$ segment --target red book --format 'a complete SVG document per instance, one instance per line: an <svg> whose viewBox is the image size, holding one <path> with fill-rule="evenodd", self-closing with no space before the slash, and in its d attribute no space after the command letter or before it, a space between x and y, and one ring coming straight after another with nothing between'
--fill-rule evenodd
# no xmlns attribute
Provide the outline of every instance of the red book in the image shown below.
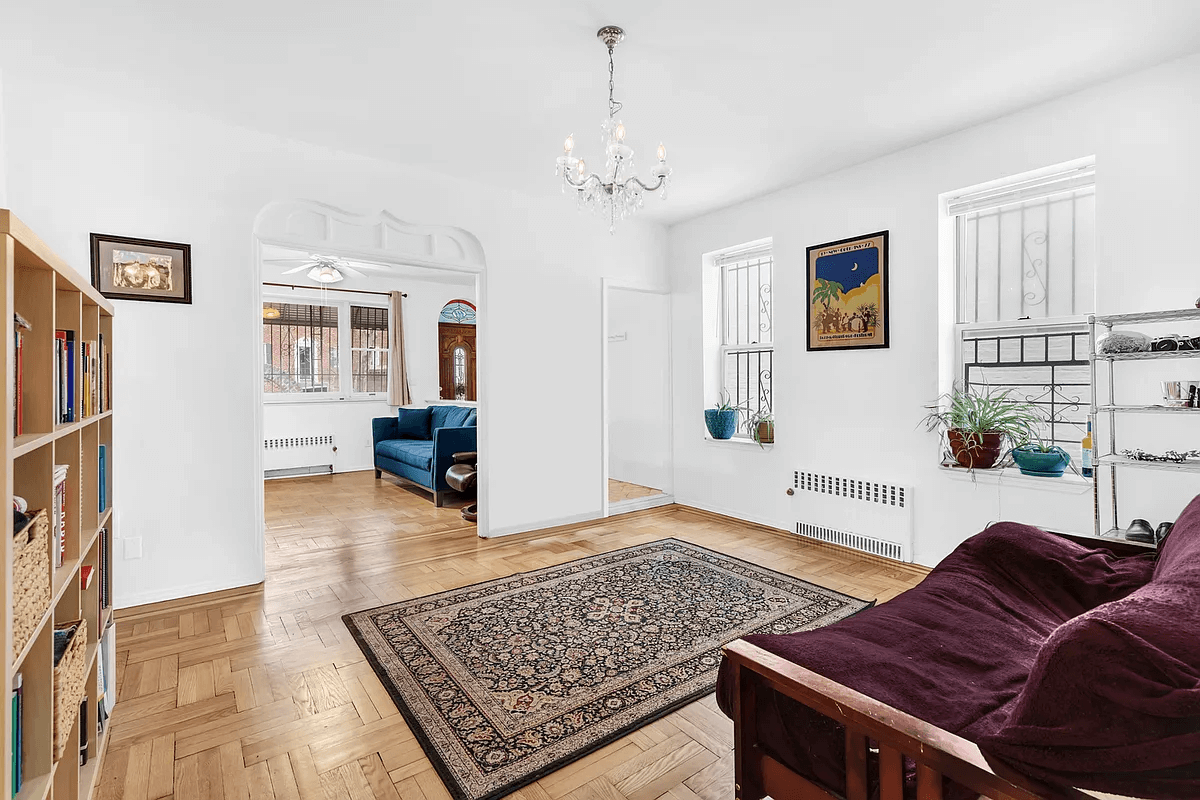
<svg viewBox="0 0 1200 800"><path fill-rule="evenodd" d="M81 567L80 577L81 583L81 589L85 590L89 588L91 583L94 572L94 567L90 565L85 565Z"/></svg>

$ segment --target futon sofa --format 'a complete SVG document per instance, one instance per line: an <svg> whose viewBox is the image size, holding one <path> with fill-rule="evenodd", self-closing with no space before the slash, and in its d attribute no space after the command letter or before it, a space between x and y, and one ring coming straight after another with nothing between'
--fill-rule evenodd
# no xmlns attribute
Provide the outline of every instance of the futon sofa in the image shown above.
<svg viewBox="0 0 1200 800"><path fill-rule="evenodd" d="M380 478L383 471L432 492L436 507L443 507L444 495L451 490L446 480L446 472L454 462L454 454L477 450L477 409L451 405L437 405L421 409L399 408L396 415L372 420L372 431L375 477Z"/></svg>
<svg viewBox="0 0 1200 800"><path fill-rule="evenodd" d="M1200 500L1197 496L1186 509L1157 553L1119 542L1066 537L1016 523L998 523L964 542L917 586L894 599L822 629L785 635L753 635L727 645L718 680L719 707L735 721L735 776L738 800L790 797L899 800L903 798L1083 798L1085 789L1154 800L1200 799Z"/></svg>

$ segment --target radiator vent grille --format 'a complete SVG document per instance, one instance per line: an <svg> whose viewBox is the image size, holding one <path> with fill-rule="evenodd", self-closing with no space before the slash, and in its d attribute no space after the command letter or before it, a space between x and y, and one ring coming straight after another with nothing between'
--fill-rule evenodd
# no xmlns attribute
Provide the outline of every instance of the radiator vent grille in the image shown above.
<svg viewBox="0 0 1200 800"><path fill-rule="evenodd" d="M904 558L903 547L898 543L883 540L876 538L842 531L801 522L797 524L797 533L813 539L834 544L875 555L903 562Z"/></svg>
<svg viewBox="0 0 1200 800"><path fill-rule="evenodd" d="M906 496L905 487L896 485L805 471L794 471L793 486L796 490L843 497L847 499L902 508L906 507Z"/></svg>
<svg viewBox="0 0 1200 800"><path fill-rule="evenodd" d="M334 435L319 435L317 436L302 436L270 438L264 440L264 448L268 450L275 449L284 449L319 446L325 445L332 446L334 442Z"/></svg>

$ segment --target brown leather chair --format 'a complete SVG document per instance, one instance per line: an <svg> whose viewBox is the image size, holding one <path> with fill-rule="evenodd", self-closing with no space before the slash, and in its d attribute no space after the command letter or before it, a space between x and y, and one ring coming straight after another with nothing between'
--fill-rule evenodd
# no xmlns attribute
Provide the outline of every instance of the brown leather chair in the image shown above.
<svg viewBox="0 0 1200 800"><path fill-rule="evenodd" d="M477 452L461 452L453 455L454 464L448 468L446 475L446 481L450 488L462 494L474 490L477 484ZM462 516L464 520L471 522L477 522L477 502L462 509Z"/></svg>

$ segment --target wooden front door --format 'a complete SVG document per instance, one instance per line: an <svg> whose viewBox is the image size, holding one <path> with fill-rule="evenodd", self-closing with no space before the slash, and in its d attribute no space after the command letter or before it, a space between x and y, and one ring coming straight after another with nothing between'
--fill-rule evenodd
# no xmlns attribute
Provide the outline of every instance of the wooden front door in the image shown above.
<svg viewBox="0 0 1200 800"><path fill-rule="evenodd" d="M471 401L476 401L476 338L474 325L439 322L440 399L449 400L461 399ZM458 397L456 391L456 372L460 383L465 390L464 396Z"/></svg>

